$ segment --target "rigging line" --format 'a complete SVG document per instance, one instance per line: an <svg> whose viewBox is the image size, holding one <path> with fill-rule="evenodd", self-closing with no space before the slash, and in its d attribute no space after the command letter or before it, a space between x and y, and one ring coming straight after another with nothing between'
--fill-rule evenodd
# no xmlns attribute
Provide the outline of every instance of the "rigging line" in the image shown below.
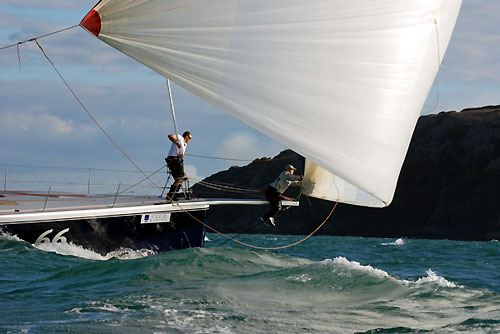
<svg viewBox="0 0 500 334"><path fill-rule="evenodd" d="M218 191L225 192L229 192L243 194L250 194L248 193L250 192L246 191L230 190L216 187L214 186L201 184L201 186L202 186ZM256 198L261 198L260 196Z"/></svg>
<svg viewBox="0 0 500 334"><path fill-rule="evenodd" d="M227 158L221 157L207 156L201 155L189 154L185 154L186 156L190 156L194 157L210 159L223 160L237 161L246 162L250 162L254 160L242 159Z"/></svg>
<svg viewBox="0 0 500 334"><path fill-rule="evenodd" d="M59 30L39 36L31 38L27 40L18 42L13 44L2 47L0 47L0 51L5 49L20 45L28 42L32 42L35 41L35 42L39 39L49 36L68 30L79 26L79 24Z"/></svg>
<svg viewBox="0 0 500 334"><path fill-rule="evenodd" d="M19 69L18 71L20 74L21 70L21 64L20 51L19 44L16 45L18 59L19 65Z"/></svg>
<svg viewBox="0 0 500 334"><path fill-rule="evenodd" d="M434 105L427 113L431 113L435 110L439 103L440 97L439 76L439 75L441 68L441 62L440 43L438 25L437 19L435 18L434 17L434 22L436 34L437 54L437 70L435 82L436 90L436 100Z"/></svg>
<svg viewBox="0 0 500 334"><path fill-rule="evenodd" d="M208 184L203 184L197 183L201 186L222 192L226 193L227 192L243 194L260 194L261 192L262 191L257 191L239 190L235 190L224 188L219 187ZM259 198L262 196L258 196Z"/></svg>
<svg viewBox="0 0 500 334"><path fill-rule="evenodd" d="M123 190L118 192L118 195L122 194L135 187L146 180L148 178L144 178L134 184ZM148 176L150 177L154 176L156 174L166 167L167 166L162 166L151 174ZM102 197L108 197L115 196L115 194L111 194L109 195L105 195ZM94 186L100 184L93 184ZM105 185L111 185L109 184L102 184Z"/></svg>
<svg viewBox="0 0 500 334"><path fill-rule="evenodd" d="M235 190L233 191L248 192L262 192L262 190L247 188L241 188L228 186L215 183L211 183L206 181L200 180L193 178L190 177L191 180L197 181L198 184L209 187L223 189L227 189L228 191Z"/></svg>
<svg viewBox="0 0 500 334"><path fill-rule="evenodd" d="M320 225L308 235L302 239L292 243L286 245L274 247L264 247L252 245L238 240L231 237L211 227L205 223L201 221L186 211L185 212L197 221L206 227L218 234L239 244L252 248L262 250L275 250L287 248L294 246L303 242L308 239L312 236L326 223L333 213L339 202L337 201L328 215Z"/></svg>
<svg viewBox="0 0 500 334"><path fill-rule="evenodd" d="M210 184L216 185L218 186L225 187L223 186L230 187L234 185L234 184L226 182L218 181L216 182L218 183L213 182L205 181L205 178L204 180L200 180L194 179L200 182L204 182ZM252 189L250 188L245 188L240 187L236 189ZM208 176L207 180L209 178Z"/></svg>
<svg viewBox="0 0 500 334"><path fill-rule="evenodd" d="M63 77L54 64L45 52L41 45L39 44L38 40L34 39L36 43L45 57L59 76L68 89L84 110L91 119L103 133L113 144L132 164L135 168L153 184L156 188L161 189L155 182L151 179L147 175L135 162L120 146L106 131L100 124L93 116L78 97L76 94Z"/></svg>
<svg viewBox="0 0 500 334"><path fill-rule="evenodd" d="M250 160L248 159L242 159L230 158L222 157L208 156L192 154L185 154L186 156L190 156L200 158L212 159L219 160L239 161L242 162L265 162L277 160L283 160L292 158L291 156L279 158L266 158Z"/></svg>
<svg viewBox="0 0 500 334"><path fill-rule="evenodd" d="M109 172L126 173L137 173L137 171L133 170L129 170L107 169L100 168L80 167L74 167L54 166L50 166L28 165L6 164L0 164L0 166L14 167L25 168L31 168L52 169L62 169L79 170L83 170L88 171L89 169L95 171L105 171ZM144 171L147 172L153 172L151 171Z"/></svg>
<svg viewBox="0 0 500 334"><path fill-rule="evenodd" d="M138 185L146 180L146 178L143 178L143 179L132 185L120 192L118 193L121 194L129 190ZM154 176L156 174L166 167L165 165L164 165L148 176L150 177Z"/></svg>
<svg viewBox="0 0 500 334"><path fill-rule="evenodd" d="M245 193L247 192L238 191L232 190L234 191L228 190L226 190L222 188L214 186L215 185L205 184L198 182L199 185L212 189L222 191L232 192L239 193Z"/></svg>
<svg viewBox="0 0 500 334"><path fill-rule="evenodd" d="M309 235L298 241L290 244L281 246L273 247L265 247L257 246L242 242L223 233L212 227L199 219L192 214L178 203L172 202L173 205L177 205L183 212L189 216L194 220L215 233L232 241L247 247L262 250L275 250L282 249L294 246L303 242L308 239L316 233L328 220L331 216L338 205L339 201L337 201L328 215L320 225L313 231ZM167 194L167 198L171 199Z"/></svg>

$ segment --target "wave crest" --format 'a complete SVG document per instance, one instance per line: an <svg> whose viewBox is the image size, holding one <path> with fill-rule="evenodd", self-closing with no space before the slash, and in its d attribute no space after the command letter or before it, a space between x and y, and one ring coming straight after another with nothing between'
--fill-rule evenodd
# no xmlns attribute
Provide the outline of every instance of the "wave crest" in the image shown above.
<svg viewBox="0 0 500 334"><path fill-rule="evenodd" d="M142 258L147 256L157 254L153 250L145 249L136 250L125 248L121 248L104 255L97 253L92 250L70 243L42 243L38 245L32 245L36 248L45 251L56 253L62 255L79 257L84 259L105 261L114 258L124 260Z"/></svg>
<svg viewBox="0 0 500 334"><path fill-rule="evenodd" d="M324 260L320 263L327 264L332 264L338 266L341 271L356 272L380 279L387 279L406 286L413 285L435 284L441 287L450 288L462 288L464 287L449 281L444 277L439 275L429 268L426 272L426 276L419 278L415 281L404 279L400 279L390 275L389 273L381 269L375 268L370 265L363 265L359 262L355 261L351 261L344 257L337 257L332 260Z"/></svg>

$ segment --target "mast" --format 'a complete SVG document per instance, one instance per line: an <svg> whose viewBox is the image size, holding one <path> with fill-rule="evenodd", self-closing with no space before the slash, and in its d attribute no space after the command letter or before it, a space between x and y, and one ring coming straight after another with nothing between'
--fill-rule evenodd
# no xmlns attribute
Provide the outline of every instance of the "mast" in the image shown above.
<svg viewBox="0 0 500 334"><path fill-rule="evenodd" d="M166 79L166 83L167 82L169 96L170 102L171 110L173 121L177 141L180 145L180 141L178 137L178 132L175 114L175 112L172 94L171 88L170 81L167 77Z"/></svg>

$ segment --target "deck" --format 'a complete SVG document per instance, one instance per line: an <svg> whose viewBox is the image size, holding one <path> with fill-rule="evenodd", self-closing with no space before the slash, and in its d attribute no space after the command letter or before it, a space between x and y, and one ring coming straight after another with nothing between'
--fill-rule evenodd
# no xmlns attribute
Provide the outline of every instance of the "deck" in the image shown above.
<svg viewBox="0 0 500 334"><path fill-rule="evenodd" d="M0 225L5 225L25 223L36 223L50 221L72 220L86 218L115 217L139 214L166 212L168 213L185 211L206 210L213 205L264 205L269 203L265 200L253 199L204 199L182 200L171 202L157 196L135 195L80 195L61 192L53 193L14 191L0 191ZM298 206L298 202L290 201L282 201L283 206Z"/></svg>

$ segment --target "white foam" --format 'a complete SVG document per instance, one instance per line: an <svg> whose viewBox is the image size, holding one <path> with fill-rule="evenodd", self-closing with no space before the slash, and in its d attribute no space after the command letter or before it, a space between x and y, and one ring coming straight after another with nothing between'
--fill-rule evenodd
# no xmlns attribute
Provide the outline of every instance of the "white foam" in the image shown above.
<svg viewBox="0 0 500 334"><path fill-rule="evenodd" d="M164 311L165 320L169 328L173 329L177 329L183 332L189 332L195 334L201 333L205 334L212 333L233 333L230 328L225 325L220 325L224 319L224 315L217 312L202 310L198 310L188 309L180 311L167 308Z"/></svg>
<svg viewBox="0 0 500 334"><path fill-rule="evenodd" d="M378 278L389 278L390 276L388 273L380 269L374 268L369 265L362 265L356 261L350 261L344 257L336 257L333 261L334 264L340 265L348 269L362 272ZM332 261L330 260L324 260L323 263L327 263L324 261Z"/></svg>
<svg viewBox="0 0 500 334"><path fill-rule="evenodd" d="M135 250L127 248L119 248L121 249L108 253L106 256L110 258L116 258L124 260L141 258L156 254L158 253L150 249L145 249Z"/></svg>
<svg viewBox="0 0 500 334"><path fill-rule="evenodd" d="M101 306L96 306L98 305L91 307L94 309L102 311L109 312L123 313L126 309L119 308L113 305L106 303Z"/></svg>
<svg viewBox="0 0 500 334"><path fill-rule="evenodd" d="M89 303L87 307L79 307L63 312L65 313L69 313L82 314L84 310L89 309L107 312L122 313L126 312L130 310L128 307L118 307L109 303L105 303L94 301L93 301Z"/></svg>
<svg viewBox="0 0 500 334"><path fill-rule="evenodd" d="M6 240L13 241L23 242L23 240L19 238L15 235L11 235L11 234L0 230L0 239Z"/></svg>
<svg viewBox="0 0 500 334"><path fill-rule="evenodd" d="M369 265L362 265L356 261L350 261L344 257L338 257L332 260L324 260L321 262L326 264L332 262L345 268L352 271L357 271L365 273L378 278L387 278L398 283L406 285L411 285L415 284L419 285L426 284L436 284L442 287L457 288L463 288L463 286L454 283L447 280L443 277L438 275L429 268L426 272L427 276L419 278L416 282L414 281L404 280L398 279L393 277L385 271L380 269L375 268ZM347 273L340 273L339 275L343 276L348 275Z"/></svg>
<svg viewBox="0 0 500 334"><path fill-rule="evenodd" d="M309 275L305 274L300 274L302 275L296 275L287 277L287 280L300 282L305 283L311 280L312 279Z"/></svg>
<svg viewBox="0 0 500 334"><path fill-rule="evenodd" d="M391 245L400 246L405 244L405 243L404 239L400 238L399 238L393 242L387 243L383 243L380 245Z"/></svg>
<svg viewBox="0 0 500 334"><path fill-rule="evenodd" d="M72 313L81 314L83 309L84 308L74 308L72 309L71 309L67 311L63 312L66 313Z"/></svg>
<svg viewBox="0 0 500 334"><path fill-rule="evenodd" d="M449 287L454 288L459 287L463 288L463 286L459 286L456 284L452 282L450 282L443 277L438 275L430 269L426 270L427 275L428 276L420 278L415 282L417 284L434 283L442 287Z"/></svg>
<svg viewBox="0 0 500 334"><path fill-rule="evenodd" d="M99 260L103 261L108 260L112 258L125 259L135 259L140 258L151 255L156 254L154 251L146 249L136 250L122 248L116 251L111 252L105 255L102 255L91 250L85 248L81 246L75 245L72 243L42 243L38 245L33 246L39 249L45 251L53 252L62 255L67 255L79 257L92 260Z"/></svg>

